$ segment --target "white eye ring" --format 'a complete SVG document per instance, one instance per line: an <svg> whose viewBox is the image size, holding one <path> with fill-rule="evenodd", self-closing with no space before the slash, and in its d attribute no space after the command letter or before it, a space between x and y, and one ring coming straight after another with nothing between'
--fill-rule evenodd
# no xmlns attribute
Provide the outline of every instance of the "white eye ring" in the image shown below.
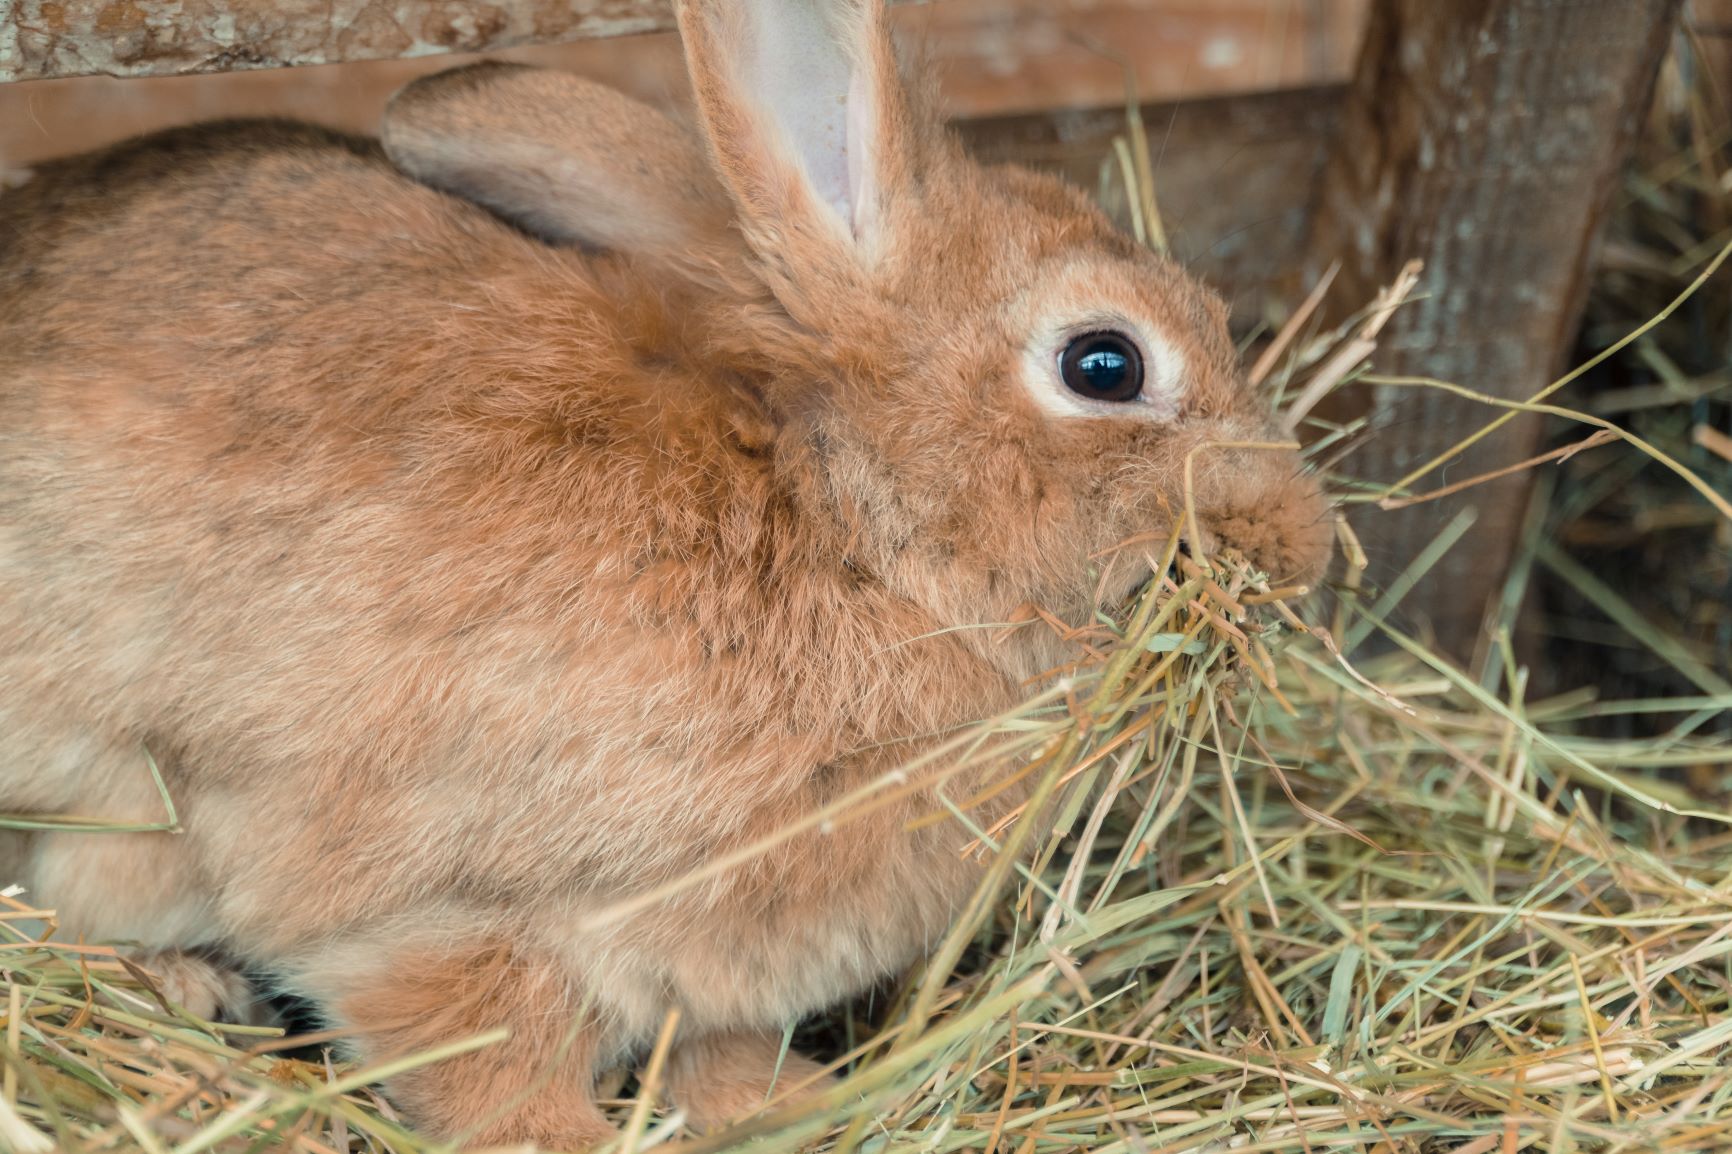
<svg viewBox="0 0 1732 1154"><path fill-rule="evenodd" d="M1122 416L1164 422L1178 418L1183 397L1186 365L1184 355L1149 326L1135 324L1123 317L1099 315L1041 327L1024 351L1021 368L1024 386L1042 410L1056 417L1085 417ZM1096 399L1081 394L1065 382L1063 366L1066 354L1076 341L1096 334L1111 334L1134 348L1141 361L1142 380L1140 392L1130 399Z"/></svg>

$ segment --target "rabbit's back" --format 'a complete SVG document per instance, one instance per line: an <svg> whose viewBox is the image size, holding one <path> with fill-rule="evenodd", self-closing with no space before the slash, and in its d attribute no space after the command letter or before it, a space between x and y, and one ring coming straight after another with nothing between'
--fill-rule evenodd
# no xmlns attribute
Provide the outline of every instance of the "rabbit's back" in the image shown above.
<svg viewBox="0 0 1732 1154"><path fill-rule="evenodd" d="M450 630L453 616L495 611L522 574L514 550L549 517L521 506L566 496L582 533L603 523L579 486L516 484L527 470L583 470L583 449L628 443L600 406L585 406L584 381L612 353L584 265L535 248L479 213L403 181L366 145L298 126L237 125L175 133L49 168L0 204L0 344L12 351L0 371L0 542L6 648L62 665L60 674L11 677L16 693L46 683L83 697L88 714L123 713L134 696L208 710L211 685L231 684L239 661L256 671L295 665L340 631L359 652L369 635ZM581 320L540 349L525 349L537 316L563 308ZM522 325L498 326L513 291L540 294ZM457 553L492 549L497 564L446 571Z"/></svg>
<svg viewBox="0 0 1732 1154"><path fill-rule="evenodd" d="M656 533L649 489L684 476L676 459L651 459L645 425L674 419L667 405L630 402L656 385L622 342L592 262L521 238L476 209L404 181L367 145L298 126L237 125L179 133L45 170L26 188L0 198L6 241L0 261L0 345L12 351L0 373L0 653L10 754L1 786L7 808L83 808L108 795L91 749L116 740L149 749L193 806L209 780L228 779L269 831L274 783L298 782L301 804L353 815L376 814L396 777L422 766L469 766L479 779L450 790L462 795L495 768L543 764L569 736L560 684L584 670L593 714L613 709L640 657L629 652L611 680L573 651L629 628L638 608L598 585ZM547 691L525 696L523 670L542 670ZM715 492L689 494L697 519ZM330 833L364 858L367 842ZM520 781L512 805L533 796Z"/></svg>
<svg viewBox="0 0 1732 1154"><path fill-rule="evenodd" d="M834 797L905 756L896 746L815 775L848 750L957 723L1006 693L1002 677L935 633L932 622L846 568L837 547L796 510L753 400L712 357L704 313L665 283L639 281L630 261L546 248L468 205L404 181L367 146L303 127L238 126L174 136L59 167L0 200L0 344L21 350L0 373L0 724L7 731L0 808L69 810L108 798L135 821L161 816L144 751L160 764L196 846L203 906L220 909L221 930L271 950L315 931L282 915L295 888L317 886L323 913L351 921L406 908L430 892L484 905L622 888L686 870ZM848 850L844 862L779 864L845 893L908 858ZM918 903L918 935L942 920L941 905Z"/></svg>

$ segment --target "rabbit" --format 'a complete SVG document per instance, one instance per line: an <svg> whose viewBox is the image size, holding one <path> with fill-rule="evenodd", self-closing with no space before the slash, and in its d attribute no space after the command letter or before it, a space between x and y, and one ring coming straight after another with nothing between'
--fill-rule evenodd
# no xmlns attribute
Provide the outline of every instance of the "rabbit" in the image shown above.
<svg viewBox="0 0 1732 1154"><path fill-rule="evenodd" d="M689 129L662 112L602 84L565 72L490 61L440 72L411 83L392 97L383 118L380 143L396 167L419 181L475 202L544 240L679 262L699 251L714 261L714 249L732 241L731 208L700 144ZM745 255L735 250L722 258L741 264Z"/></svg>
<svg viewBox="0 0 1732 1154"><path fill-rule="evenodd" d="M995 823L1027 794L983 788L985 770L879 788L949 733L1011 707L1078 652L1025 609L1080 623L1152 577L1147 539L1171 533L1191 492L1195 549L1236 548L1275 580L1310 579L1328 551L1327 503L1296 454L1230 446L1271 437L1267 415L1242 381L1221 302L1174 263L1124 238L1081 193L1044 174L976 165L944 127L927 87L901 79L879 0L686 0L677 9L697 109L695 131L593 85L530 71L484 68L418 84L392 105L385 145L286 121L198 125L43 166L0 204L0 809L166 824L171 802L177 832L0 834L25 886L72 932L171 959L225 958L316 1004L363 1061L391 1059L503 1026L505 1040L392 1075L384 1089L415 1126L446 1140L585 1148L611 1136L593 1095L596 1072L640 1057L677 1009L664 1089L696 1129L759 1111L772 1092L823 1085L818 1064L780 1049L785 1026L904 969L940 939L983 874L937 793ZM245 1001L229 977L190 964L207 1003Z"/></svg>

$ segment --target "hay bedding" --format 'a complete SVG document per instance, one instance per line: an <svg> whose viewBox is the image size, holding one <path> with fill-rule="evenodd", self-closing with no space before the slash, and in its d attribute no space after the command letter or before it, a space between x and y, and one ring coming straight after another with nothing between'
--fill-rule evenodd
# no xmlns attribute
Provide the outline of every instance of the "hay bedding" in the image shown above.
<svg viewBox="0 0 1732 1154"><path fill-rule="evenodd" d="M1035 822L979 830L955 798L960 843L995 862L991 885L929 962L894 986L805 1030L842 1076L825 1095L700 1138L658 1111L655 1062L613 1102L623 1151L795 1150L1144 1154L1166 1151L1702 1151L1732 1147L1732 747L1710 736L1732 705L1694 639L1720 626L1725 604L1661 627L1630 599L1560 553L1540 560L1599 615L1597 636L1694 685L1691 700L1606 701L1574 684L1542 700L1506 651L1490 691L1387 623L1389 605L1356 593L1355 544L1346 538L1347 585L1329 607L1267 586L1228 557L1200 565L1153 541L1170 575L1125 614L1082 626L1088 659L994 728L1012 737L1002 771L1031 776L1057 816L1053 833L1035 842ZM56 941L50 914L12 890L0 898L0 1145L16 1150L427 1151L371 1086L388 1068L355 1069L331 1058L327 1038L219 1028L186 1017L108 947ZM1310 335L1301 313L1262 364L1272 396L1306 403L1361 365L1365 318L1342 332ZM1732 529L1678 473L1619 443L1573 457L1563 468L1637 471L1665 490L1660 532L1687 530L1711 568L1732 553ZM1725 404L1727 377L1684 378L1687 391L1645 406L1672 434L1654 445L1677 465L1719 466L1677 443L1701 437L1701 403ZM1708 257L1698 216L1675 211L1671 253L1647 247L1646 294L1690 284ZM1620 229L1656 202L1681 204L1706 169L1676 165L1637 173ZM1628 251L1617 249L1595 301L1598 321L1631 330L1645 314L1626 312ZM1606 510L1562 499L1538 511L1563 533ZM1390 654L1356 667L1340 648L1380 630L1394 643ZM1679 339L1682 311L1631 345L1628 360ZM980 757L976 733L951 745L952 760ZM1158 235L1158 213L1143 195L1145 234ZM452 1040L446 1052L492 1043L486 1037Z"/></svg>

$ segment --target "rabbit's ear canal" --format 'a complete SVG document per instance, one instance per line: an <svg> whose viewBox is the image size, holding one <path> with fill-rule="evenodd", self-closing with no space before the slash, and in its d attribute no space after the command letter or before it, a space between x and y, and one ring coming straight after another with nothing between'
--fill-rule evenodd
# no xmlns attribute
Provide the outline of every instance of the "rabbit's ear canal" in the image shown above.
<svg viewBox="0 0 1732 1154"><path fill-rule="evenodd" d="M423 183L482 205L513 224L553 242L641 253L677 253L728 229L729 208L697 140L662 113L605 86L568 73L510 65L482 64L439 73L410 83L390 100L380 132L386 152L401 171Z"/></svg>
<svg viewBox="0 0 1732 1154"><path fill-rule="evenodd" d="M762 245L788 230L828 232L849 242L868 256L878 245L882 200L904 163L902 99L881 0L686 0L681 6L680 21L696 97L724 182L730 187L749 238Z"/></svg>

